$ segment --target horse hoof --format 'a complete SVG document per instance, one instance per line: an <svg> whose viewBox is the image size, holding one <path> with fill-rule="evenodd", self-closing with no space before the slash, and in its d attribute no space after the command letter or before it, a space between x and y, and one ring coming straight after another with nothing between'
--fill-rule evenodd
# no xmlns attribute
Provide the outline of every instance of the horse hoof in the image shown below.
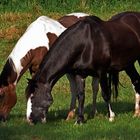
<svg viewBox="0 0 140 140"><path fill-rule="evenodd" d="M66 120L67 121L68 121L74 118L75 116L75 110L69 112L67 117Z"/></svg>
<svg viewBox="0 0 140 140"><path fill-rule="evenodd" d="M115 120L114 117L110 117L109 120L109 122L113 122Z"/></svg>
<svg viewBox="0 0 140 140"><path fill-rule="evenodd" d="M115 113L113 112L112 111L109 118L109 122L113 122L115 119Z"/></svg>
<svg viewBox="0 0 140 140"><path fill-rule="evenodd" d="M76 122L75 121L75 125L79 124L77 125L83 125L81 124L85 123L84 118L78 118Z"/></svg>
<svg viewBox="0 0 140 140"><path fill-rule="evenodd" d="M140 117L140 112L136 112L138 113L135 113L133 117Z"/></svg>
<svg viewBox="0 0 140 140"><path fill-rule="evenodd" d="M76 125L82 125L83 123L84 122L77 121L73 124Z"/></svg>
<svg viewBox="0 0 140 140"><path fill-rule="evenodd" d="M140 117L140 109L136 109L133 117Z"/></svg>

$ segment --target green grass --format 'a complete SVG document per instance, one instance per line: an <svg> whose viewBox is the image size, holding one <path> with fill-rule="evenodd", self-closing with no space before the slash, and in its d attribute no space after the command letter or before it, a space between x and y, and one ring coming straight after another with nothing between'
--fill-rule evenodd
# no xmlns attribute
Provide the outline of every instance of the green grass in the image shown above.
<svg viewBox="0 0 140 140"><path fill-rule="evenodd" d="M49 111L46 124L38 124L34 126L29 126L26 121L25 117L26 111L26 102L24 93L27 83L26 77L27 78L31 77L27 71L19 82L17 86L17 94L18 100L16 105L11 112L8 121L4 123L0 123L0 140L55 140L94 140L92 139L99 140L133 140L140 140L140 118L133 118L134 108L134 93L130 81L124 72L121 72L120 79L121 84L125 87L119 87L119 94L118 101L113 103L113 109L116 113L116 117L115 121L111 123L108 120L106 107L99 91L97 102L98 113L93 120L89 116L91 111L92 103L91 77L86 78L86 90L85 111L84 115L86 120L87 120L85 124L79 126L74 124L76 119L69 121L70 122L65 121L69 107L70 101L70 94L69 85L68 81L65 76L59 80L53 89L52 93L54 98L54 102ZM99 16L104 19L107 19L113 15L113 14L127 10L139 11L140 7L140 4L138 0L131 0L133 1L124 0L123 2L118 0L101 0L99 3L99 0L88 0L86 1L82 0L78 4L79 0L58 0L60 1L52 0L48 0L48 4L37 4L37 0L28 1L29 6L27 8L27 0L20 1L20 5L18 5L19 1L17 0L10 1L14 2L11 4L6 0L1 1L9 3L3 4L5 3L0 4L0 21L0 70L1 72L7 57L13 48L19 38L23 33L29 24L39 16L44 14L54 18L57 18L67 13L78 11L86 12L92 14ZM138 65L137 67L140 72L140 69ZM26 15L27 19L24 19ZM60 7L60 2L62 7Z"/></svg>
<svg viewBox="0 0 140 140"><path fill-rule="evenodd" d="M89 77L86 82L86 90L85 113L84 115L86 120L87 120L85 124L79 126L75 126L74 123L76 119L74 119L68 122L65 119L68 111L70 100L69 88L69 84L65 76L57 83L53 89L54 102L49 111L47 118L47 124L38 124L34 126L29 126L26 121L25 117L26 109L26 103L24 95L24 90L26 86L26 77L29 77L28 73L22 77L17 87L18 102L11 112L9 120L5 123L0 123L0 136L1 140L22 140L26 139L31 140L35 139L40 140L55 140L53 139L61 140L65 139L72 140L83 139L81 140L91 139L102 140L106 140L110 139L113 140L124 139L124 140L128 139L139 140L140 135L139 130L140 132L140 128L139 126L140 122L139 118L133 118L134 102L134 94L130 82L127 78L125 74L121 73L121 82L126 88L120 87L119 94L118 102L113 103L113 108L116 113L116 118L114 122L109 122L107 117L107 113L104 102L99 92L98 97L97 103L98 113L93 120L89 117L91 110L92 94L91 87L90 82L91 84L91 78Z"/></svg>

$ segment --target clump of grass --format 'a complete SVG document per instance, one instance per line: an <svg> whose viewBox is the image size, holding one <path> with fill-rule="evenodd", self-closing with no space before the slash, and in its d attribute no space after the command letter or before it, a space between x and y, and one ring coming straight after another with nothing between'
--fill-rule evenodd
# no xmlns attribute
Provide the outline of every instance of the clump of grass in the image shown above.
<svg viewBox="0 0 140 140"><path fill-rule="evenodd" d="M111 15L112 14L116 13L116 11L124 11L129 9L130 10L139 10L140 5L139 0L135 0L131 1L127 0L122 1L120 0L81 0L40 0L21 0L23 1L15 0L2 0L2 2L0 2L0 12L10 11L15 12L32 12L35 14L39 14L46 13L46 14L51 12L52 13L65 13L76 12L80 11L94 14L104 16L107 14Z"/></svg>

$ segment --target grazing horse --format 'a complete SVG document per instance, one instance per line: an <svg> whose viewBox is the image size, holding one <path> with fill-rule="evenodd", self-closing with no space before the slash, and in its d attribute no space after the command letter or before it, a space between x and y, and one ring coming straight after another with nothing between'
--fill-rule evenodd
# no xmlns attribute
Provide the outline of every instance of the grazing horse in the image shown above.
<svg viewBox="0 0 140 140"><path fill-rule="evenodd" d="M36 20L28 27L26 31L18 41L16 45L9 56L6 63L0 76L0 119L4 121L7 119L9 113L14 105L15 105L17 100L16 95L16 86L21 77L25 72L28 68L29 69L32 76L35 74L44 56L48 51L53 43L60 34L67 28L78 21L78 20L82 20L85 16L89 16L87 14L83 13L73 13L65 16L61 18L57 21L50 18L46 16L42 16L40 17ZM69 79L72 86L72 92L74 92L73 89L73 84L72 76L69 76ZM72 105L75 106L73 102ZM72 98L74 98L73 95Z"/></svg>
<svg viewBox="0 0 140 140"><path fill-rule="evenodd" d="M84 88L84 81L78 79L83 79L89 75L94 76L98 76L100 80L100 84L103 91L102 93L108 109L109 118L114 118L114 113L111 109L110 101L111 91L110 84L108 83L107 72L119 72L125 70L130 78L135 89L137 98L135 112L138 116L140 113L140 77L136 70L134 66L134 62L140 58L140 12L125 12L115 16L115 18L109 21L104 21L99 18L95 16L90 16L78 22L70 27L62 33L52 46L50 50L43 60L37 72L33 78L28 84L26 91L28 96L28 100L30 111L30 116L26 119L30 119L30 122L36 123L38 121L44 122L46 118L46 114L49 108L53 101L51 91L54 85L58 80L62 76L66 73L75 75L77 86L78 110L77 124L84 122L84 101L85 97Z"/></svg>

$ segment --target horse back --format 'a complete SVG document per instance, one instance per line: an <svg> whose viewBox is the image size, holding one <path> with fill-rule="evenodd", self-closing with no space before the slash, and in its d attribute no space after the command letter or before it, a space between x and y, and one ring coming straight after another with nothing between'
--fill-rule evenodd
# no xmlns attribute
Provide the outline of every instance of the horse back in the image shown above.
<svg viewBox="0 0 140 140"><path fill-rule="evenodd" d="M140 12L125 12L118 14L112 17L109 21L117 22L127 27L133 32L135 33L138 38L140 38L140 27L139 29L140 25Z"/></svg>
<svg viewBox="0 0 140 140"><path fill-rule="evenodd" d="M107 27L106 27L109 31L112 37L111 36L112 42L111 40L112 46L111 44L112 62L112 67L116 68L120 70L122 66L128 66L128 63L126 62L132 63L130 62L134 62L139 55L140 49L140 13L138 12L126 12L116 15L110 20L106 23Z"/></svg>
<svg viewBox="0 0 140 140"><path fill-rule="evenodd" d="M81 45L79 49L81 49L83 45L84 46L83 51L82 49L81 56L77 60L74 65L74 67L79 67L84 70L85 69L91 70L93 71L99 69L99 65L100 66L102 66L102 68L100 67L102 69L103 69L109 65L110 59L110 51L109 44L107 38L109 38L109 34L104 31L106 30L103 30L102 25L103 21L99 18L95 16L89 16L84 19L84 20L76 24L78 25L79 23L79 29L78 29L80 34L78 40L81 40ZM76 33L77 31L74 24L74 28L76 29ZM83 30L83 33L81 33L81 30ZM82 37L82 40L81 39ZM100 57L101 56L103 57Z"/></svg>

